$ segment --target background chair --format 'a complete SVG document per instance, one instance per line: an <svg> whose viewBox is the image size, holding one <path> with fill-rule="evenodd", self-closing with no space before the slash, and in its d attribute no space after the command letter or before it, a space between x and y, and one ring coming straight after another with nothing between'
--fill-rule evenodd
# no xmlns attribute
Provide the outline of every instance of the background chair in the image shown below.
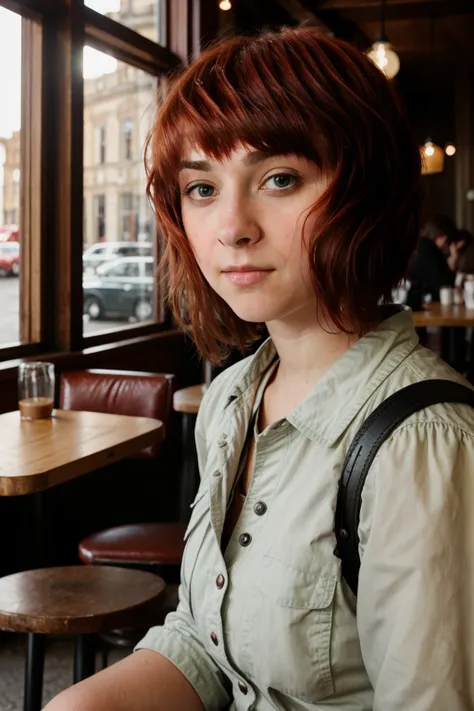
<svg viewBox="0 0 474 711"><path fill-rule="evenodd" d="M166 453L157 445L142 451L136 461L123 461L117 482L117 470L107 474L101 484L100 505L94 517L94 527L88 524L89 530L79 544L79 557L86 565L112 565L147 570L160 575L168 584L162 599L163 614L177 606L177 586L184 543L185 524L176 522L179 496L178 443L171 433L172 405L175 379L173 375L113 370L88 370L62 373L60 383L60 407L64 409L89 410L136 416L152 417L163 421L167 434L165 441ZM121 525L97 525L100 519ZM117 496L117 485L122 486L122 497Z"/></svg>

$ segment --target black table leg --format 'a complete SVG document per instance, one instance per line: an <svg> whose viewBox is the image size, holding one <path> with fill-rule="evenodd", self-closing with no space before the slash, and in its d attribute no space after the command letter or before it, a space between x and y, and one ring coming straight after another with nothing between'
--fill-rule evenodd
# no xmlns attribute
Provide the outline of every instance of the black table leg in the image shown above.
<svg viewBox="0 0 474 711"><path fill-rule="evenodd" d="M196 420L196 415L188 413L182 413L182 436L183 452L180 494L180 508L179 517L180 521L185 523L189 520L190 514L190 506L196 494L199 483L199 475L194 433Z"/></svg>
<svg viewBox="0 0 474 711"><path fill-rule="evenodd" d="M95 672L96 635L92 634L85 634L81 635L78 635L75 640L74 663L74 684L88 677L92 676Z"/></svg>
<svg viewBox="0 0 474 711"><path fill-rule="evenodd" d="M32 633L28 633L27 638L26 663L25 672L24 701L24 711L40 711L42 707L42 695L44 666L45 648L45 635Z"/></svg>
<svg viewBox="0 0 474 711"><path fill-rule="evenodd" d="M441 328L441 357L458 372L463 373L466 367L466 329L462 327Z"/></svg>

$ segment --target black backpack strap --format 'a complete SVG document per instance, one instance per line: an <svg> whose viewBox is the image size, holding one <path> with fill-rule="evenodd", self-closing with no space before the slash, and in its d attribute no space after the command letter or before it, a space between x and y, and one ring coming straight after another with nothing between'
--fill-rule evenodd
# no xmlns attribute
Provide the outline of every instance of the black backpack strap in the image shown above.
<svg viewBox="0 0 474 711"><path fill-rule="evenodd" d="M357 594L360 563L358 530L360 514L362 489L371 466L380 447L399 425L411 415L432 405L443 402L468 404L474 407L474 391L468 387L448 380L428 380L410 385L390 396L375 409L359 429L348 451L341 476L335 518L335 531L337 542L336 552L342 562L342 574L352 591Z"/></svg>

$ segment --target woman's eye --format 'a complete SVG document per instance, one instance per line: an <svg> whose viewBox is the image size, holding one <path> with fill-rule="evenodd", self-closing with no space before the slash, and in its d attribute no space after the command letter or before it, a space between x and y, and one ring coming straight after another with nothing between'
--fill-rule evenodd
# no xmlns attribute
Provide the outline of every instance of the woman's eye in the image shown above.
<svg viewBox="0 0 474 711"><path fill-rule="evenodd" d="M283 173L279 174L274 174L268 178L265 184L271 188L269 189L283 190L288 189L294 187L297 183L297 176L287 173Z"/></svg>
<svg viewBox="0 0 474 711"><path fill-rule="evenodd" d="M186 195L190 195L194 199L198 200L202 200L210 198L214 196L215 188L208 184L195 184L185 188L184 193Z"/></svg>

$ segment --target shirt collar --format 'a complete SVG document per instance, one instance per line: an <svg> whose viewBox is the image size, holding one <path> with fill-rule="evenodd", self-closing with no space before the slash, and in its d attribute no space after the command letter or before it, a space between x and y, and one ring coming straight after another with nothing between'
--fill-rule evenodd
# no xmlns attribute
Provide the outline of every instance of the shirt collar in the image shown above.
<svg viewBox="0 0 474 711"><path fill-rule="evenodd" d="M310 439L319 441L326 446L333 446L347 428L370 397L381 384L406 358L418 346L418 337L415 330L411 310L406 306L384 307L386 317L377 327L362 338L337 360L302 401L287 417L287 421ZM273 342L268 338L249 361L229 394L228 403L250 390L254 391L261 377L278 356Z"/></svg>

